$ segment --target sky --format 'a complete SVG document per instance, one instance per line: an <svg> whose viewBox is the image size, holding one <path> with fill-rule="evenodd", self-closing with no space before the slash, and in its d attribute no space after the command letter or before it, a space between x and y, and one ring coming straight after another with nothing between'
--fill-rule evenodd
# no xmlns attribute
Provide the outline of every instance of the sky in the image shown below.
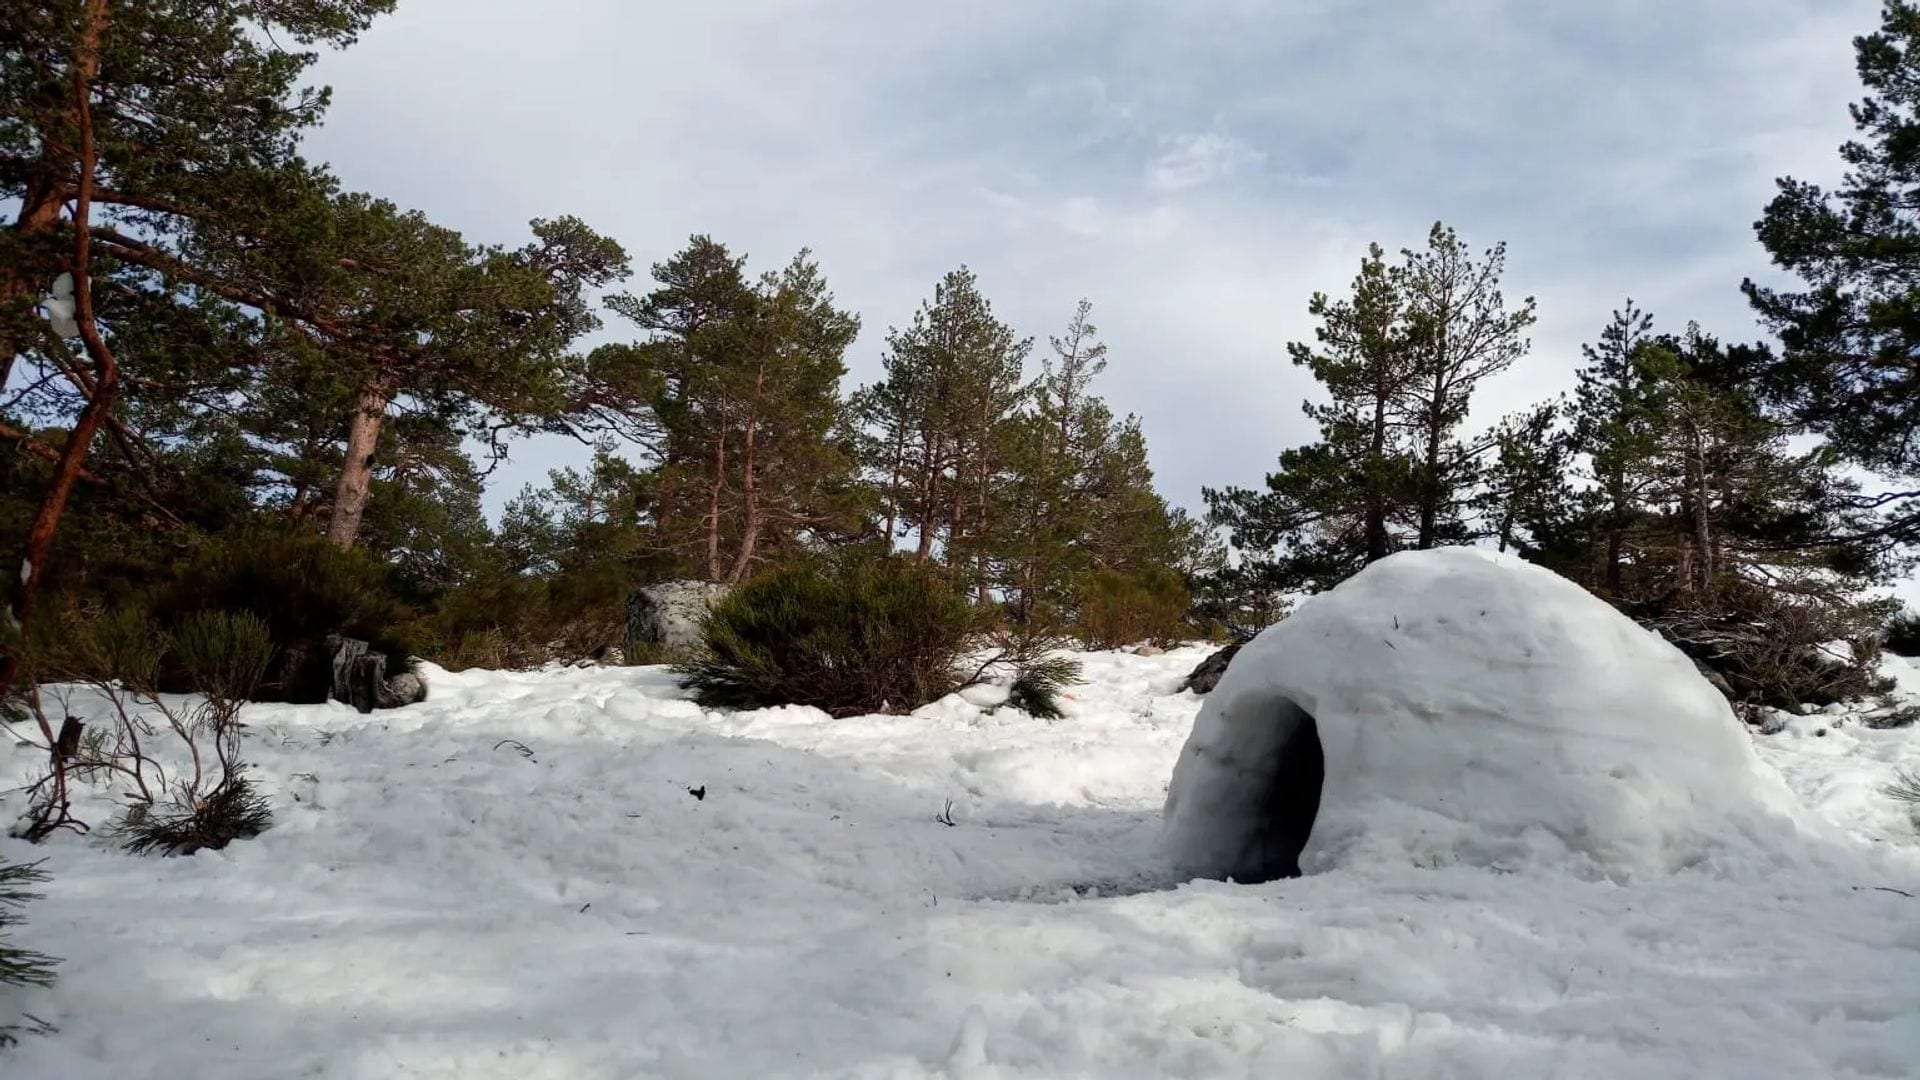
<svg viewBox="0 0 1920 1080"><path fill-rule="evenodd" d="M351 186L388 197L485 242L523 243L528 219L573 213L626 246L638 270L627 289L646 292L648 267L706 232L766 270L811 247L840 301L864 320L848 359L848 387L876 378L889 326L905 325L944 271L969 264L1000 316L1043 349L1086 297L1111 357L1098 388L1117 411L1141 416L1162 494L1197 509L1201 486L1257 485L1280 451L1313 437L1300 408L1315 387L1287 358L1286 343L1311 338L1310 295L1345 292L1369 243L1411 248L1441 219L1476 248L1508 244L1508 300L1538 299L1531 352L1479 395L1476 424L1571 388L1581 349L1628 296L1675 332L1691 320L1727 340L1761 336L1738 284L1773 273L1751 230L1781 175L1833 182L1857 87L1850 41L1877 24L1878 0L1613 0L1605 4L1499 0L1162 0L988 0L940 5L892 0L724 0L641 4L618 0L401 0L398 11L316 69L335 94L329 118L307 145ZM488 492L491 509L556 466L585 460L578 445L554 438L518 443ZM611 317L601 338L630 339L637 331Z"/></svg>

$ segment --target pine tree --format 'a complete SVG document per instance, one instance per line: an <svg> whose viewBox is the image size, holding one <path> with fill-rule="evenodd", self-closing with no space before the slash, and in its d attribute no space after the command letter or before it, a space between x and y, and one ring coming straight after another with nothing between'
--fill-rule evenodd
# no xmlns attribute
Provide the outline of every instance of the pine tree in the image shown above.
<svg viewBox="0 0 1920 1080"><path fill-rule="evenodd" d="M1331 396L1329 402L1302 406L1320 429L1320 442L1282 452L1279 469L1267 477L1265 491L1236 488L1205 490L1212 521L1228 530L1232 544L1242 552L1241 575L1268 591L1326 588L1417 537L1421 491L1417 460L1395 418L1420 373L1408 344L1406 274L1385 262L1383 250L1374 245L1354 281L1352 298L1337 302L1315 293L1308 311L1321 320L1314 345L1295 343L1288 347L1294 363L1307 368Z"/></svg>
<svg viewBox="0 0 1920 1080"><path fill-rule="evenodd" d="M1881 582L1891 565L1869 552L1830 539L1856 530L1857 486L1833 471L1838 458L1830 447L1793 448L1796 425L1768 411L1753 391L1752 377L1773 365L1771 353L1761 346L1725 346L1691 325L1683 336L1655 339L1640 352L1649 406L1644 455L1635 465L1631 486L1639 495L1631 571L1617 602L1726 676L1741 697L1788 707L1872 690L1872 651L1861 650L1847 663L1829 651L1832 641L1862 641L1885 621L1881 607L1862 598L1865 587Z"/></svg>
<svg viewBox="0 0 1920 1080"><path fill-rule="evenodd" d="M287 350L306 363L324 364L351 393L344 452L328 512L327 537L342 548L354 546L367 505L381 436L393 407L427 413L489 441L502 429L538 430L566 407L573 363L568 346L598 325L586 294L626 275L627 260L619 247L571 217L530 223L534 239L519 249L470 244L458 234L368 195L336 195L322 186L299 207L295 226L261 235L244 233L197 241L202 263L234 302L278 317L271 329L286 336Z"/></svg>
<svg viewBox="0 0 1920 1080"><path fill-rule="evenodd" d="M598 350L590 407L623 418L623 430L644 435L656 472L654 527L660 543L686 566L710 580L738 582L769 555L825 537L836 538L859 531L863 509L853 482L854 460L846 405L838 392L845 352L858 332L858 317L837 307L816 262L803 250L782 270L748 282L744 261L707 236L695 236L683 251L653 269L659 286L644 298L618 297L609 303L649 333L648 340L617 350Z"/></svg>
<svg viewBox="0 0 1920 1080"><path fill-rule="evenodd" d="M648 335L642 342L618 352L597 350L598 399L616 416L645 416L657 436L640 444L652 454L659 479L655 523L660 544L688 569L718 578L718 546L727 486L728 431L713 401L716 372L739 367L756 301L745 271L745 261L708 236L696 235L670 259L651 268L657 287L640 299L626 294L609 298L608 305Z"/></svg>
<svg viewBox="0 0 1920 1080"><path fill-rule="evenodd" d="M1576 500L1569 481L1572 470L1570 434L1562 429L1562 405L1558 402L1547 402L1502 420L1493 431L1494 461L1486 473L1481 510L1488 531L1501 551L1515 551L1531 561L1563 570L1569 566L1568 552L1577 529Z"/></svg>
<svg viewBox="0 0 1920 1080"><path fill-rule="evenodd" d="M1095 479L1114 440L1114 419L1104 403L1089 392L1092 381L1105 370L1107 349L1091 320L1091 303L1081 300L1063 335L1048 338L1051 351L1033 388L1030 406L1012 423L1009 468L1012 478L1006 500L1007 519L1025 523L1011 538L1005 575L1011 611L1019 621L1070 615L1074 582L1089 569L1092 558L1085 540L1100 509Z"/></svg>
<svg viewBox="0 0 1920 1080"><path fill-rule="evenodd" d="M396 579L416 598L432 597L471 579L488 564L491 535L482 506L484 476L463 445L462 433L430 416L402 414L393 418L375 460L368 509L362 524L362 544L396 569Z"/></svg>
<svg viewBox="0 0 1920 1080"><path fill-rule="evenodd" d="M1573 415L1573 450L1587 457L1597 507L1594 518L1604 545L1599 583L1611 598L1625 595L1624 571L1628 537L1643 495L1644 464L1653 451L1651 429L1657 410L1643 360L1654 320L1628 300L1601 332L1598 344L1581 347L1588 364L1579 371Z"/></svg>
<svg viewBox="0 0 1920 1080"><path fill-rule="evenodd" d="M650 522L651 495L658 477L619 456L615 439L608 437L597 442L586 470L565 467L550 471L546 489L528 487L506 505L496 542L510 572L546 576L589 568L643 564L652 546Z"/></svg>
<svg viewBox="0 0 1920 1080"><path fill-rule="evenodd" d="M168 306L187 311L218 296L218 282L201 278L185 236L257 228L277 214L283 191L314 172L293 156L297 135L325 111L327 91L300 85L316 54L282 44L345 46L377 15L391 9L393 0L231 0L215 3L163 0L133 5L96 0L63 0L1 7L0 11L0 159L0 200L16 205L13 225L0 236L0 386L5 386L20 355L72 386L84 397L23 542L22 572L12 584L6 624L27 620L64 511L97 434L108 429L122 445L129 440L110 418L123 381L114 328L101 319L112 307ZM0 687L12 681L19 659L12 649L0 664ZM33 315L34 298L52 293L44 323ZM115 282L96 304L96 277ZM120 286L136 300L122 304Z"/></svg>
<svg viewBox="0 0 1920 1080"><path fill-rule="evenodd" d="M1022 367L1032 345L995 317L972 272L963 267L946 275L906 330L890 330L882 380L859 394L858 409L868 425L867 466L883 499L890 533L903 528L917 533L915 556L925 562L940 547L947 564L964 570L978 597L991 590L992 563L1007 532L1026 524L1009 521L1000 512L1012 418L1027 396Z"/></svg>
<svg viewBox="0 0 1920 1080"><path fill-rule="evenodd" d="M1886 0L1878 32L1855 39L1857 71L1868 93L1850 109L1859 136L1839 149L1849 171L1831 194L1812 184L1785 177L1755 230L1776 264L1806 281L1806 291L1778 290L1747 281L1743 288L1756 310L1781 341L1783 353L1760 377L1760 388L1850 460L1872 470L1908 478L1920 474L1920 374L1912 360L1920 350L1920 148L1920 6L1906 0ZM1920 515L1908 495L1896 495L1878 504L1888 516L1864 529L1866 537L1889 542L1920 538Z"/></svg>
<svg viewBox="0 0 1920 1080"><path fill-rule="evenodd" d="M1410 435L1416 462L1417 518L1416 547L1424 549L1467 540L1472 529L1465 517L1479 485L1480 459L1495 446L1490 438L1462 444L1454 434L1468 416L1473 392L1481 381L1508 369L1529 347L1522 333L1536 321L1534 300L1528 297L1516 311L1508 312L1499 283L1505 267L1505 244L1496 244L1476 263L1469 248L1449 227L1435 223L1424 252L1405 251L1406 347L1411 355L1412 376L1404 381L1394 407L1395 419Z"/></svg>
<svg viewBox="0 0 1920 1080"><path fill-rule="evenodd" d="M802 250L781 273L765 275L761 281L747 364L734 373L732 395L738 404L740 535L725 580L738 584L769 552L796 545L807 535L841 536L858 530L862 509L852 489L853 449L846 436L846 407L837 387L846 370L843 356L859 331L859 317L838 308L809 252Z"/></svg>

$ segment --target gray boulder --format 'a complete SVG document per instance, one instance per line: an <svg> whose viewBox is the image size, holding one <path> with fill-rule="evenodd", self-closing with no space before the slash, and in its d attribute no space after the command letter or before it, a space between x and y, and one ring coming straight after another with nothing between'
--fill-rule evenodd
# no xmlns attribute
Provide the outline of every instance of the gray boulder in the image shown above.
<svg viewBox="0 0 1920 1080"><path fill-rule="evenodd" d="M1731 702L1735 697L1735 691L1723 675L1697 658L1692 658L1696 669L1706 681Z"/></svg>
<svg viewBox="0 0 1920 1080"><path fill-rule="evenodd" d="M697 649L701 641L701 626L712 605L728 594L731 587L720 583L687 580L662 583L637 590L628 597L627 614L626 652L629 657L648 649L674 656L683 655Z"/></svg>
<svg viewBox="0 0 1920 1080"><path fill-rule="evenodd" d="M377 705L381 708L395 708L417 703L427 698L427 687L425 681L416 673L403 671L387 679L379 690Z"/></svg>
<svg viewBox="0 0 1920 1080"><path fill-rule="evenodd" d="M372 650L366 641L331 634L326 641L326 651L331 659L332 680L329 695L332 699L348 703L364 715L378 708L396 708L424 700L427 692L425 681L415 673L403 671L388 675L388 658L385 653Z"/></svg>
<svg viewBox="0 0 1920 1080"><path fill-rule="evenodd" d="M1226 671L1233 658L1243 646L1240 642L1226 646L1205 658L1181 684L1180 689L1193 691L1196 695L1204 695L1212 691Z"/></svg>
<svg viewBox="0 0 1920 1080"><path fill-rule="evenodd" d="M330 660L332 677L329 697L338 701L354 703L356 684L366 684L374 666L368 658L377 658L380 671L374 674L374 681L384 680L385 658L383 654L369 652L368 642L335 634L326 638L326 652ZM372 711L370 703L362 712Z"/></svg>

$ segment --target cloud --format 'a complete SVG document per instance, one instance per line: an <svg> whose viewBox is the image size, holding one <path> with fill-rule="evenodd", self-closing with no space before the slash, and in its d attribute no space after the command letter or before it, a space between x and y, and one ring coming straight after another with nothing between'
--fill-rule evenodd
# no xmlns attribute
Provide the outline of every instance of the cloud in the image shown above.
<svg viewBox="0 0 1920 1080"><path fill-rule="evenodd" d="M968 262L1004 319L1043 342L1086 296L1112 351L1101 389L1117 410L1142 415L1160 484L1172 499L1193 506L1202 485L1255 482L1280 450L1311 435L1298 406L1315 388L1286 358L1285 342L1311 335L1308 295L1345 289L1368 242L1410 247L1442 218L1476 246L1509 241L1508 295L1540 298L1533 353L1483 393L1486 418L1569 386L1580 349L1628 294L1672 328L1694 319L1727 339L1757 334L1737 282L1769 271L1750 229L1781 174L1831 181L1855 86L1849 38L1876 25L1877 0L1627 0L1605 5L1529 4L1511 0L1401 0L1366 6L1302 0L1194 0L1185 4L993 1L939 8L866 0L632 6L619 0L410 0L317 72L336 88L334 109L311 147L352 185L389 195L484 240L517 241L530 217L574 212L625 243L641 267L669 256L693 232L710 232L767 269L810 245L841 300L864 316L849 381L874 378L888 325L904 323L943 271ZM582 453L562 443L524 444L489 503Z"/></svg>
<svg viewBox="0 0 1920 1080"><path fill-rule="evenodd" d="M1154 190L1168 192L1205 185L1226 179L1239 170L1260 163L1266 156L1242 140L1214 133L1176 135L1167 139L1168 149L1150 162L1146 174L1147 185Z"/></svg>

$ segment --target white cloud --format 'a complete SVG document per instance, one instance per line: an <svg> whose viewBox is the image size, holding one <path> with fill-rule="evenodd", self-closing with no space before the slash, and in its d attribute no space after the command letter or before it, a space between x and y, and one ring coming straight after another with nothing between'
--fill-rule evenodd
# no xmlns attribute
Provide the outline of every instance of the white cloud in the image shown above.
<svg viewBox="0 0 1920 1080"><path fill-rule="evenodd" d="M942 271L969 262L1003 317L1042 341L1087 296L1113 352L1102 388L1117 409L1141 414L1166 494L1191 506L1201 485L1255 480L1281 449L1309 434L1297 406L1314 388L1286 359L1285 342L1309 336L1308 294L1346 288L1367 242L1413 246L1440 217L1475 245L1510 242L1509 295L1541 298L1534 353L1487 394L1491 413L1569 385L1580 346L1628 293L1673 328L1693 318L1726 338L1755 334L1737 280L1768 269L1750 230L1779 174L1831 180L1855 87L1848 38L1876 24L1877 0L1625 0L1613 5L1204 1L1172 6L990 0L946 10L874 0L839 0L802 11L783 0L637 6L616 0L409 0L318 73L335 87L335 106L312 148L354 186L381 192L485 240L516 242L530 217L573 212L625 243L640 268L666 257L695 232L710 232L766 268L811 245L840 299L864 317L850 360L854 381L875 376L887 325L905 323ZM522 450L489 499L493 505L580 451L553 443ZM592 26L591 34L555 34L554 26Z"/></svg>
<svg viewBox="0 0 1920 1080"><path fill-rule="evenodd" d="M1215 133L1188 133L1166 139L1168 148L1149 164L1146 175L1147 185L1156 191L1168 192L1201 186L1224 180L1241 170L1259 164L1266 156L1241 139Z"/></svg>

